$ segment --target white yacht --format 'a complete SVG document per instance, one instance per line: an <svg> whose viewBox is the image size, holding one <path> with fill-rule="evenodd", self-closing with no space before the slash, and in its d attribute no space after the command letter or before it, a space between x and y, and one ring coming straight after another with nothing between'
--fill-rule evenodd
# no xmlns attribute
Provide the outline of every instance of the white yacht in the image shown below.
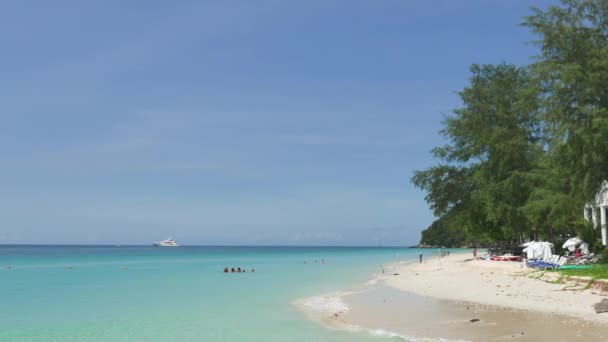
<svg viewBox="0 0 608 342"><path fill-rule="evenodd" d="M178 242L171 238L168 238L168 239L153 243L153 246L158 247L177 247L181 246Z"/></svg>

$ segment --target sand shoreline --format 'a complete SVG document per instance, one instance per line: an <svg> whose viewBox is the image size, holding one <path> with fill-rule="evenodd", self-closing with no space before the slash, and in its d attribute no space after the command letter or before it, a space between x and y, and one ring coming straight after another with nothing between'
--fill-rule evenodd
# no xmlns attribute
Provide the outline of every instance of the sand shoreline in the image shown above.
<svg viewBox="0 0 608 342"><path fill-rule="evenodd" d="M607 297L605 293L595 293L590 290L563 290L569 284L553 284L528 277L530 270L524 269L521 263L471 260L471 255L462 253L442 258L435 257L422 263L393 264L385 268L385 274L375 274L371 280L352 291L325 295L301 300L295 304L308 313L309 317L330 328L377 333L387 336L399 337L403 340L499 341L507 339L568 341L574 339L584 339L588 341L599 341L608 335L608 313L597 315L591 306Z"/></svg>
<svg viewBox="0 0 608 342"><path fill-rule="evenodd" d="M596 292L592 290L583 290L573 284L555 284L530 278L532 270L522 267L524 263L474 260L471 255L461 254L452 254L451 256L442 258L440 267L438 258L429 260L424 263L409 264L398 268L398 276L383 277L384 282L389 286L399 290L439 299L469 302L506 308L563 315L594 322L608 323L608 314L596 314L592 305L608 297L606 293Z"/></svg>

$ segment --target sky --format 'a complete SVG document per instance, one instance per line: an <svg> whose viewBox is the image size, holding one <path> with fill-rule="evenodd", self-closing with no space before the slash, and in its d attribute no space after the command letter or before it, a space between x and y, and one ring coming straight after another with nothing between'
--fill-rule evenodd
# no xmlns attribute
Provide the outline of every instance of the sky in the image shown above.
<svg viewBox="0 0 608 342"><path fill-rule="evenodd" d="M435 220L421 192L409 182L413 172L436 164L428 151L445 142L439 133L442 119L461 104L456 93L466 85L471 63L501 63L528 64L537 51L529 30L519 25L532 5L544 8L555 1L442 0L172 1L19 1L0 1L0 244L146 244L171 236L188 245L417 245L421 231Z"/></svg>

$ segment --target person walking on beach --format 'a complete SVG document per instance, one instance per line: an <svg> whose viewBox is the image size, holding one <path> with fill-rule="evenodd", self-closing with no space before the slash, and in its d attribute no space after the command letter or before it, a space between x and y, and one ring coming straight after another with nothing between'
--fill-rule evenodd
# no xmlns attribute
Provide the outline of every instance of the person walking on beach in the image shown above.
<svg viewBox="0 0 608 342"><path fill-rule="evenodd" d="M423 254L421 251L419 255L420 263L422 263L422 260Z"/></svg>
<svg viewBox="0 0 608 342"><path fill-rule="evenodd" d="M477 249L475 246L473 250L473 254L475 261L477 258Z"/></svg>

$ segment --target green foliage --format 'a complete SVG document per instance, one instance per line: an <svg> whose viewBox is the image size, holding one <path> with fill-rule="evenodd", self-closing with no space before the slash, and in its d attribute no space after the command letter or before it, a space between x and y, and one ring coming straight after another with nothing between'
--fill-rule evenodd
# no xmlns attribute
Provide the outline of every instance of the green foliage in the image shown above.
<svg viewBox="0 0 608 342"><path fill-rule="evenodd" d="M458 222L458 226L463 227L470 236L481 238L510 239L526 229L529 223L521 208L525 203L531 190L521 173L531 169L541 149L538 123L536 119L537 98L530 74L526 70L510 65L472 65L470 85L459 93L465 106L455 110L453 115L444 120L442 134L450 141L447 145L433 149L433 155L443 163L425 170L415 172L412 180L415 185L427 191L426 199L437 216L445 216Z"/></svg>
<svg viewBox="0 0 608 342"><path fill-rule="evenodd" d="M604 248L604 249L599 252L601 253L598 253L599 260L598 262L602 264L608 264L608 248Z"/></svg>
<svg viewBox="0 0 608 342"><path fill-rule="evenodd" d="M597 265L590 268L580 269L567 269L561 270L559 269L555 271L566 276L578 276L591 277L595 279L608 279L608 265Z"/></svg>
<svg viewBox="0 0 608 342"><path fill-rule="evenodd" d="M523 24L540 38L537 42L540 52L533 64L525 68L506 64L494 65L473 65L468 85L459 93L463 106L444 119L441 133L449 143L432 150L438 165L413 173L412 182L427 193L425 198L438 219L436 227L430 226L423 238L441 242L440 233L459 236L447 228L463 231L467 240L478 239L512 240L525 237L555 241L559 236L572 235L576 232L595 249L602 248L597 241L598 230L579 222L584 205L592 201L608 175L608 0L562 0L560 5L550 7L545 11L534 8Z"/></svg>
<svg viewBox="0 0 608 342"><path fill-rule="evenodd" d="M568 181L568 177L564 174L565 170L558 165L551 159L549 155L544 155L539 158L534 169L523 174L525 178L532 188L529 196L525 204L522 209L526 216L531 221L535 240L542 239L554 240L557 235L573 235L575 227L572 222L577 220L580 215L581 208L577 207L569 195Z"/></svg>
<svg viewBox="0 0 608 342"><path fill-rule="evenodd" d="M560 167L568 171L565 175L571 186L568 193L575 204L580 208L587 202L593 200L603 181L608 178L608 81L608 10L608 3L604 0L563 0L561 6L551 6L546 12L533 8L533 14L527 17L524 24L541 38L538 42L541 52L537 62L532 67L539 82L543 103L541 116L545 124L546 136L552 156Z"/></svg>
<svg viewBox="0 0 608 342"><path fill-rule="evenodd" d="M444 218L440 218L432 223L428 228L422 231L422 235L420 243L432 246L447 247L451 248L460 247L467 244L465 231L453 226L450 227L448 220Z"/></svg>
<svg viewBox="0 0 608 342"><path fill-rule="evenodd" d="M564 255L564 254L567 250L562 247L564 243L566 240L559 238L561 239L556 239L552 240L554 244L554 253L558 255Z"/></svg>
<svg viewBox="0 0 608 342"><path fill-rule="evenodd" d="M591 251L595 251L596 247L601 244L600 239L600 230L593 227L593 223L584 220L580 220L576 222L577 230L577 236L588 244Z"/></svg>

